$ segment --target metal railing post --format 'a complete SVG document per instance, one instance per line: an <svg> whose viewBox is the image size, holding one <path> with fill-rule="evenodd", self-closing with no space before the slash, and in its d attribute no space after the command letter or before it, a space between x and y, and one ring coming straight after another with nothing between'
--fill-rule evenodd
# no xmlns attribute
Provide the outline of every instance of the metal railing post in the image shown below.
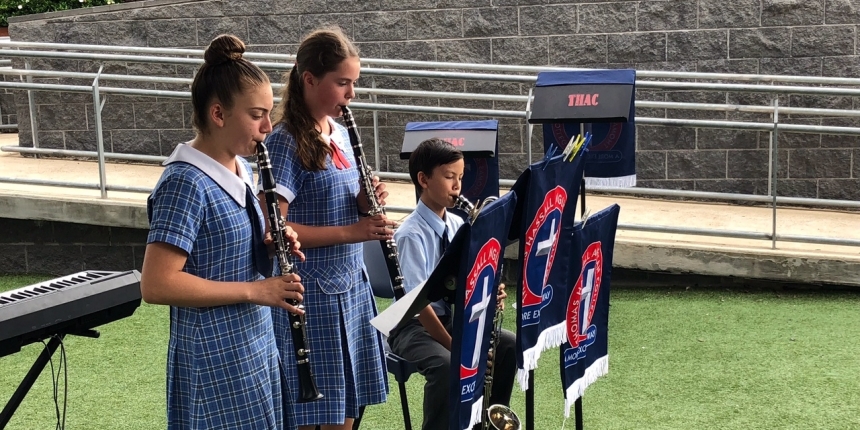
<svg viewBox="0 0 860 430"><path fill-rule="evenodd" d="M36 110L35 105L34 94L33 90L27 90L28 100L30 119L31 131L31 135L32 143L34 148L39 148L38 135L38 130L36 118ZM25 69L30 71L30 65L29 60L25 60ZM32 76L26 76L26 82L32 84Z"/></svg>
<svg viewBox="0 0 860 430"><path fill-rule="evenodd" d="M773 100L773 130L770 134L770 143L772 157L771 158L771 180L772 202L773 217L772 218L772 249L776 249L777 233L777 210L778 158L778 142L779 102L778 95Z"/></svg>
<svg viewBox="0 0 860 430"><path fill-rule="evenodd" d="M92 88L94 111L97 142L98 163L99 173L99 181L101 198L107 198L107 193L105 155L102 124L101 117L101 112L105 102L100 100L99 85L99 78L103 68L103 64L99 69L97 75L93 81Z"/></svg>
<svg viewBox="0 0 860 430"><path fill-rule="evenodd" d="M376 170L381 172L380 155L380 148L378 112L378 110L373 110L372 116L373 116L374 144L374 153ZM371 99L372 103L377 104L377 96L375 93L371 93ZM375 77L371 77L371 85L372 89L376 89L376 81Z"/></svg>
<svg viewBox="0 0 860 430"><path fill-rule="evenodd" d="M533 124L529 121L531 114L531 105L533 93L533 87L530 87L529 90L528 97L525 110L526 117L527 133L526 140L527 138L526 146L527 144L528 165L532 165L532 150Z"/></svg>

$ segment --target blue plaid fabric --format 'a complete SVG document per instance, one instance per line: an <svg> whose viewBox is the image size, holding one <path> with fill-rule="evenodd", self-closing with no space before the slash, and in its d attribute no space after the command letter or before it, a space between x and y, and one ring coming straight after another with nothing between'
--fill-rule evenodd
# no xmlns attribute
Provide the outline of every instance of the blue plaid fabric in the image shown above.
<svg viewBox="0 0 860 430"><path fill-rule="evenodd" d="M237 304L225 306L195 308L187 307L171 307L167 368L167 412L169 429L272 429L295 428L289 408L284 415L284 405L292 404L282 385L282 373L274 335L270 308L251 304ZM252 281L262 278L256 271L252 257L252 232L248 212L215 180L199 168L186 162L173 162L166 167L148 202L150 225L148 243L162 242L177 246L189 254L184 271L201 278L217 281ZM240 159L249 178L250 166Z"/></svg>
<svg viewBox="0 0 860 430"><path fill-rule="evenodd" d="M325 396L322 400L294 405L298 425L341 424L346 417L356 417L360 406L382 403L387 399L387 380L381 335L368 323L377 313L363 262L362 245L358 243L303 249L307 262L294 262L305 287L304 302L306 309L306 335L314 377L320 391ZM317 226L346 226L358 221L356 198L359 188L358 171L354 168L338 170L328 156L327 170L312 172L303 169L296 153L295 139L279 124L266 139L278 192L290 202L287 220L299 224ZM286 310L273 309L273 318L278 345L287 368L287 378L293 399L298 397L298 380L292 343ZM356 165L345 128L335 123L336 129L332 137L352 166Z"/></svg>

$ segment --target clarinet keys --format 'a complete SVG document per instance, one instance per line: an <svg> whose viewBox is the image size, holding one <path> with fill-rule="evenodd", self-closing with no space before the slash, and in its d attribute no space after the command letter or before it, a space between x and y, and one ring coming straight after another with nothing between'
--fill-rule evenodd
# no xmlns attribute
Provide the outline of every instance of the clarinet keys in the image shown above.
<svg viewBox="0 0 860 430"><path fill-rule="evenodd" d="M359 174L359 182L366 198L369 209L368 213L372 216L380 214L385 214L385 210L376 197L373 184L373 172L366 159L353 115L348 106L341 106L344 124L346 126L350 142L356 162L356 168ZM393 292L395 299L400 299L406 294L402 284L401 270L399 264L396 244L394 240L381 239L380 243L386 263L390 278L392 282Z"/></svg>
<svg viewBox="0 0 860 430"><path fill-rule="evenodd" d="M295 268L290 259L290 251L291 245L285 236L286 221L280 214L280 208L275 190L276 186L267 149L263 142L257 142L257 157L260 177L265 196L269 225L275 244L275 251L282 274L294 273ZM288 317L290 322L289 326L293 341L294 354L296 359L299 382L299 402L307 402L320 399L324 396L318 391L312 372L309 356L309 350L306 346L306 338L304 316L290 313ZM304 306L293 300L288 301L303 311Z"/></svg>

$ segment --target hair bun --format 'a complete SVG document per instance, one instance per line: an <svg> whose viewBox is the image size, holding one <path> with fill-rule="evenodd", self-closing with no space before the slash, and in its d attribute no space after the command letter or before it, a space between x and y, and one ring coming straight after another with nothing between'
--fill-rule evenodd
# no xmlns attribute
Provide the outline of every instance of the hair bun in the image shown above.
<svg viewBox="0 0 860 430"><path fill-rule="evenodd" d="M205 51L204 55L204 59L207 64L214 65L218 65L228 61L236 61L241 60L245 51L245 44L237 37L230 34L222 34L213 39Z"/></svg>

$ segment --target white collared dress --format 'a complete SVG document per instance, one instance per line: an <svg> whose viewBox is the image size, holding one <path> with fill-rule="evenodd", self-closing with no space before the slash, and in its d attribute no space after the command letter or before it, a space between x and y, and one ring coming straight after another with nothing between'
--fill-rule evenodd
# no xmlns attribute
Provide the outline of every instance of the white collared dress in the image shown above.
<svg viewBox="0 0 860 430"><path fill-rule="evenodd" d="M167 368L167 413L169 429L293 429L291 404L282 386L282 372L274 336L270 308L251 303L208 307L171 307ZM163 242L178 247L189 255L183 271L208 280L243 282L261 279L252 260L252 225L246 208L247 194L252 189L251 170L247 161L237 157L241 178L190 146L181 143L165 163L166 167L148 202L150 225L148 243ZM262 224L262 214L255 204L254 209Z"/></svg>

